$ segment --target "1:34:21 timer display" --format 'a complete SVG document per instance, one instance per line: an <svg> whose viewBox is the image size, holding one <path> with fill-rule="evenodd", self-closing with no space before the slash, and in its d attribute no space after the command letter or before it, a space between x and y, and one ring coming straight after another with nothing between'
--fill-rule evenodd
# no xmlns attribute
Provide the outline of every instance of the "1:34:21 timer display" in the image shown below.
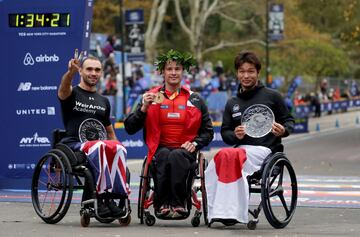
<svg viewBox="0 0 360 237"><path fill-rule="evenodd" d="M16 28L32 28L37 27L35 28L48 27L70 27L70 20L71 16L70 13L12 13L8 15L9 17L9 27Z"/></svg>

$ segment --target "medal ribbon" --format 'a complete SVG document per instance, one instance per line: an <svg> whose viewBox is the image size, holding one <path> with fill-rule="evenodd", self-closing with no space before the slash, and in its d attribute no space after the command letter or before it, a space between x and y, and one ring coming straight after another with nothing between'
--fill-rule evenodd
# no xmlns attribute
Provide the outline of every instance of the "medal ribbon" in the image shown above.
<svg viewBox="0 0 360 237"><path fill-rule="evenodd" d="M178 96L180 92L180 88L178 89L170 96L169 95L169 100L173 100Z"/></svg>

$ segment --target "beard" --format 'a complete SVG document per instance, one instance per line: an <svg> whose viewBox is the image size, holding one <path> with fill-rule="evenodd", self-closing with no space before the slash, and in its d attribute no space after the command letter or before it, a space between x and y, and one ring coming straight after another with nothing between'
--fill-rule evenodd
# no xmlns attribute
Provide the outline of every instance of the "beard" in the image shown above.
<svg viewBox="0 0 360 237"><path fill-rule="evenodd" d="M83 78L84 83L88 86L92 87L97 85L99 81L99 79L95 79Z"/></svg>

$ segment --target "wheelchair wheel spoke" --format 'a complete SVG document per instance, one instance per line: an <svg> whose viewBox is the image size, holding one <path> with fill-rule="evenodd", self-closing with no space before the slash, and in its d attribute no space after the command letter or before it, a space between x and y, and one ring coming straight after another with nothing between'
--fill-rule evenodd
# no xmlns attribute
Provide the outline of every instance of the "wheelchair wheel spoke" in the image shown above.
<svg viewBox="0 0 360 237"><path fill-rule="evenodd" d="M48 182L47 181L43 181L39 179L38 184L38 186L42 185L46 187Z"/></svg>
<svg viewBox="0 0 360 237"><path fill-rule="evenodd" d="M280 196L279 194L279 197L283 206L285 210L287 218L290 214L290 210L288 208L287 204L283 195L282 193Z"/></svg>
<svg viewBox="0 0 360 237"><path fill-rule="evenodd" d="M46 191L45 195L42 201L41 210L45 209L44 208L44 206L46 202L45 201L47 197L48 191Z"/></svg>
<svg viewBox="0 0 360 237"><path fill-rule="evenodd" d="M275 181L275 179L276 181L278 177L278 173L277 175L271 175L270 179L271 177L271 179L269 183L269 187L271 187Z"/></svg>
<svg viewBox="0 0 360 237"><path fill-rule="evenodd" d="M283 178L284 170L284 166L279 167L280 169L280 173L278 185L281 186L283 183Z"/></svg>
<svg viewBox="0 0 360 237"><path fill-rule="evenodd" d="M54 209L55 204L54 199L55 201L56 192L55 192L52 197L50 206L49 210L49 214L48 212L49 216L50 216L52 212L53 207Z"/></svg>
<svg viewBox="0 0 360 237"><path fill-rule="evenodd" d="M49 168L45 168L44 170L48 180L47 182L50 183L54 183L54 178L53 180L50 170L50 166Z"/></svg>
<svg viewBox="0 0 360 237"><path fill-rule="evenodd" d="M276 189L271 189L271 191L269 193L269 197L279 196L283 194L283 192L282 188L278 187L274 188Z"/></svg>

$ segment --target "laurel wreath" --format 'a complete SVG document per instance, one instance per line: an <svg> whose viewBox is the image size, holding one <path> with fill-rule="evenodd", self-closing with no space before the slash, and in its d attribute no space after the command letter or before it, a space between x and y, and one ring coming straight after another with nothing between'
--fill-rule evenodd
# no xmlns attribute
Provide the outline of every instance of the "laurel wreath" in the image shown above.
<svg viewBox="0 0 360 237"><path fill-rule="evenodd" d="M178 51L171 49L168 52L161 55L157 57L155 62L156 70L157 70L162 73L164 71L166 63L169 61L174 61L182 65L184 69L184 70L189 71L189 68L196 65L196 61L192 55L188 53L182 53Z"/></svg>

